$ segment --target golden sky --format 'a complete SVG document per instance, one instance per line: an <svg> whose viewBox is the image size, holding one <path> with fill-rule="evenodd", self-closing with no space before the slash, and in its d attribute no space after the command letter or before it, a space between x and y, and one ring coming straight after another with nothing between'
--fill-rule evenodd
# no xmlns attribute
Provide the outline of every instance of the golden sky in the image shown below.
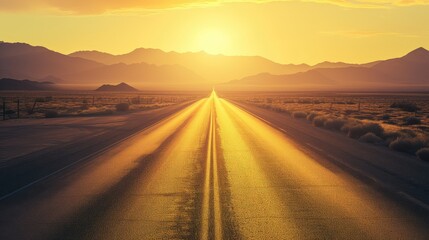
<svg viewBox="0 0 429 240"><path fill-rule="evenodd" d="M429 0L407 0L391 1L379 0L355 1L341 0L285 1L248 0L226 1L204 0L121 0L0 0L0 40L10 42L25 42L35 45L41 45L63 53L70 53L77 50L98 50L116 54L128 52L138 47L157 48L169 51L204 51L215 54L236 55L259 55L281 63L306 63L313 64L327 60L359 63L400 56L418 47L429 47Z"/></svg>

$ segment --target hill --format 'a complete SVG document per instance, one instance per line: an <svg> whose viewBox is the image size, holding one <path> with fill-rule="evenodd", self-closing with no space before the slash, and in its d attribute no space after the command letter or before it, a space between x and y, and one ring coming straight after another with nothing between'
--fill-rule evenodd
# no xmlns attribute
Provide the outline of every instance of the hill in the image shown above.
<svg viewBox="0 0 429 240"><path fill-rule="evenodd" d="M406 55L400 58L390 59L391 60L382 61L372 67L375 70L388 76L390 80L398 83L407 84L427 84L429 81L429 51L423 48L418 48Z"/></svg>
<svg viewBox="0 0 429 240"><path fill-rule="evenodd" d="M42 82L26 80L18 80L6 78L2 78L1 80L0 78L0 90L11 90L9 91L16 90L37 91L51 90L55 90L56 88L54 84L50 82Z"/></svg>
<svg viewBox="0 0 429 240"><path fill-rule="evenodd" d="M419 48L400 58L386 60L362 65L333 68L317 68L302 73L279 75L266 74L264 75L259 74L232 81L219 87L229 89L236 89L242 87L249 89L255 88L269 90L302 90L306 89L323 90L372 90L377 91L384 90L388 91L395 90L403 90L416 91L429 90L429 51L423 48Z"/></svg>
<svg viewBox="0 0 429 240"><path fill-rule="evenodd" d="M100 91L117 92L134 92L139 91L139 90L127 84L122 82L123 83L121 83L117 85L112 85L106 84L101 86L94 91Z"/></svg>
<svg viewBox="0 0 429 240"><path fill-rule="evenodd" d="M206 86L208 81L186 68L179 65L158 65L142 63L134 64L106 64L74 56L65 55L55 52L43 47L37 47L22 43L10 43L0 42L0 77L16 79L29 79L48 80L63 84L70 86L77 85L89 85L88 89L96 84L108 82L123 82L125 79L135 85L141 85L150 86L153 88L172 88L184 85L192 85L196 87Z"/></svg>
<svg viewBox="0 0 429 240"><path fill-rule="evenodd" d="M79 58L74 58L50 50L43 47L36 47L22 43L10 43L0 42L0 77L6 77L16 79L42 79L50 76L54 76L58 78L66 74L97 68L104 65L90 60Z"/></svg>

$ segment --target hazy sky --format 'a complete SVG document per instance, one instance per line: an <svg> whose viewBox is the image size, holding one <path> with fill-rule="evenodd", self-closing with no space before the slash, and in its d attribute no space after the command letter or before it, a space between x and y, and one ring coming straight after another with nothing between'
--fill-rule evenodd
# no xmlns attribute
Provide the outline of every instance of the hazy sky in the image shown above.
<svg viewBox="0 0 429 240"><path fill-rule="evenodd" d="M166 0L157 1L135 0L0 0L0 40L11 42L25 42L35 45L41 45L63 53L68 53L78 50L98 50L116 54L127 52L139 47L158 48L168 51L204 51L215 54L238 55L260 55L281 63L315 63L327 60L332 61L363 62L400 56L418 47L429 47L429 0L405 0L395 1L373 0L364 1L330 0L298 1L254 1Z"/></svg>

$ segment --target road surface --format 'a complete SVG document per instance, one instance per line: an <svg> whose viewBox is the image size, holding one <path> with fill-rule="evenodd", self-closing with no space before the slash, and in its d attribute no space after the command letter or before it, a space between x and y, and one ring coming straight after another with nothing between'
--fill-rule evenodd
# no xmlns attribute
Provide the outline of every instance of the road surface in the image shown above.
<svg viewBox="0 0 429 240"><path fill-rule="evenodd" d="M428 221L429 211L425 207L424 197L428 187L425 176L411 176L417 163L410 163L411 170L398 171L395 162L392 167L386 167L384 173L396 170L397 182L383 175L377 175L383 160L367 166L359 165L355 154L366 160L363 154L370 154L368 159L387 156L368 145L358 145L361 153L348 153L355 150L354 142L341 141L341 137L318 132L312 134L295 122L273 122L281 117L220 98L213 92L209 97L177 110L156 123L135 131L133 135L93 154L89 149L82 152L90 155L65 162L56 159L65 166L47 172L23 186L12 186L2 179L2 185L9 186L0 197L0 239L427 239L429 235ZM341 142L339 151L326 142L315 141L323 139ZM394 183L400 183L398 192L391 191Z"/></svg>

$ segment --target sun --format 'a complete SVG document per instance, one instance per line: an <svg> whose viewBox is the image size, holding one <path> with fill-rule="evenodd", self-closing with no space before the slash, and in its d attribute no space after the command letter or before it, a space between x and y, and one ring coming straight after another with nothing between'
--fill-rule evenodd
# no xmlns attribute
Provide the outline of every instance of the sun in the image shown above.
<svg viewBox="0 0 429 240"><path fill-rule="evenodd" d="M230 44L230 40L228 35L226 32L216 29L211 29L209 30L205 30L200 33L197 39L197 48L208 53L213 54L218 54L225 53L228 49Z"/></svg>

